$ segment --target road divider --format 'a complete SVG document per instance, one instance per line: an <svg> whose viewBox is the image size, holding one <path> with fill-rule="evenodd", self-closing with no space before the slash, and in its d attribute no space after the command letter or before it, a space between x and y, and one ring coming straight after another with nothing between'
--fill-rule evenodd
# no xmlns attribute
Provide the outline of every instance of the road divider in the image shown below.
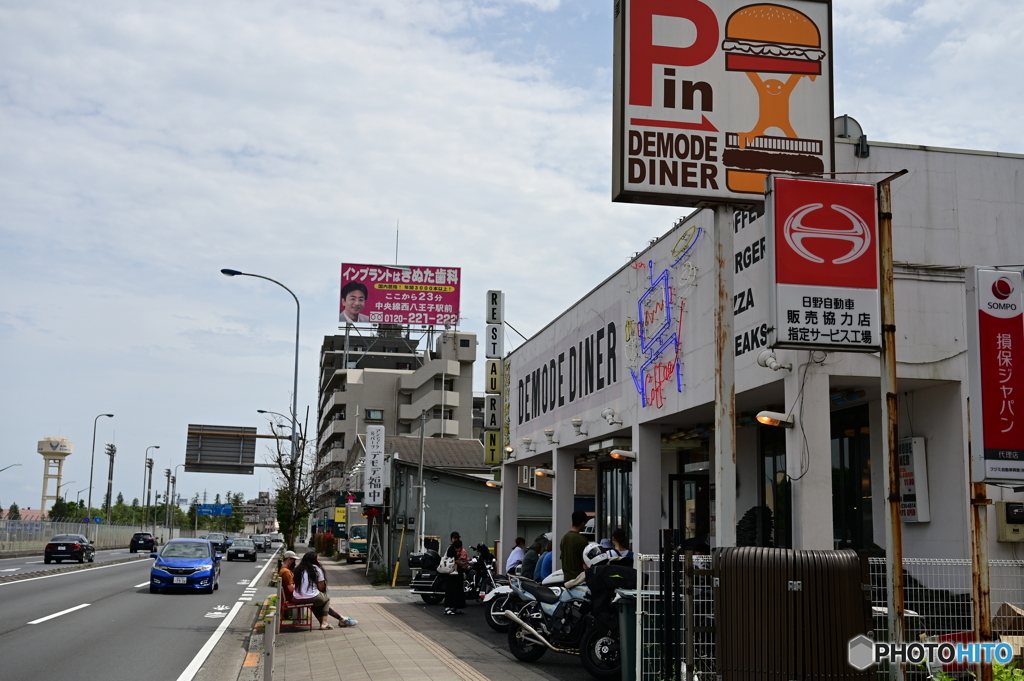
<svg viewBox="0 0 1024 681"><path fill-rule="evenodd" d="M27 624L32 625L41 623L66 614L88 607L91 604L85 603L50 615L39 619L28 622Z"/></svg>

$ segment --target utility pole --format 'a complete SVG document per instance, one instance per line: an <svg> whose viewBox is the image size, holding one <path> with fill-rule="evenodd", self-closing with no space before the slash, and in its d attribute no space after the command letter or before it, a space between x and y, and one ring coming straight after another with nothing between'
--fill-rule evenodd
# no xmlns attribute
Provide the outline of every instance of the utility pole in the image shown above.
<svg viewBox="0 0 1024 681"><path fill-rule="evenodd" d="M178 506L178 500L176 490L176 476L171 476L171 480L172 490L171 495L172 505L169 512L170 514L170 531L169 538L173 538L173 532L175 524L175 511Z"/></svg>
<svg viewBox="0 0 1024 681"><path fill-rule="evenodd" d="M145 525L150 526L151 501L153 468L154 464L153 459L147 457L145 466L148 470L148 482L146 496L146 512ZM153 520L153 532L155 535L155 517Z"/></svg>
<svg viewBox="0 0 1024 681"><path fill-rule="evenodd" d="M423 471L424 463L424 453L425 443L424 439L425 431L425 425L427 418L427 412L425 409L421 411L420 420L420 452L418 472L418 497L417 512L419 528L419 550L426 550L423 545L425 528L424 527L425 514L423 505L424 491Z"/></svg>
<svg viewBox="0 0 1024 681"><path fill-rule="evenodd" d="M165 501L164 524L165 530L168 526L167 515L169 508L171 475L171 471L169 468L165 470L165 476L167 481L166 488L166 492L164 497ZM168 535L167 539L172 538Z"/></svg>
<svg viewBox="0 0 1024 681"><path fill-rule="evenodd" d="M107 444L105 447L105 453L109 456L108 478L107 495L106 499L105 518L105 522L109 524L111 520L112 492L112 484L114 465L114 461L116 453L116 446L113 444Z"/></svg>

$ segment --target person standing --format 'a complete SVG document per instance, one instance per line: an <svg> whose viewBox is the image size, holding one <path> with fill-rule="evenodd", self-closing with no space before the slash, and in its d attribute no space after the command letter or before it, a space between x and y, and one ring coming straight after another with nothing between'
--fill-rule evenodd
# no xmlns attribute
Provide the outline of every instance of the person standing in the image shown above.
<svg viewBox="0 0 1024 681"><path fill-rule="evenodd" d="M521 563L522 563L525 556L525 538L521 537L517 537L515 540L515 546L508 556L505 567L505 573L510 574L515 567Z"/></svg>
<svg viewBox="0 0 1024 681"><path fill-rule="evenodd" d="M468 553L464 550L461 539L457 539L458 533L452 533L453 535L450 545L446 551L445 558L453 558L455 563L455 569L446 576L445 585L444 611L445 615L452 615L463 614L462 610L466 607L465 594L463 586L464 576L469 567Z"/></svg>
<svg viewBox="0 0 1024 681"><path fill-rule="evenodd" d="M589 519L585 511L574 511L571 517L571 529L560 539L560 558L565 582L569 582L577 577L584 569L583 552L589 542L581 533Z"/></svg>

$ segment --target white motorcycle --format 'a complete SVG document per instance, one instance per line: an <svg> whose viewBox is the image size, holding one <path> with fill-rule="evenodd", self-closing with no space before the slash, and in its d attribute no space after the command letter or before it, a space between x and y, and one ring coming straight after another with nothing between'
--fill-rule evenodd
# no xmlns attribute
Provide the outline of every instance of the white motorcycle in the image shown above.
<svg viewBox="0 0 1024 681"><path fill-rule="evenodd" d="M488 592L483 598L485 620L492 629L501 633L507 633L510 623L503 611L514 605L516 598L510 585L502 584ZM561 587L564 581L563 573L561 569L554 572L540 583L545 586L557 588Z"/></svg>

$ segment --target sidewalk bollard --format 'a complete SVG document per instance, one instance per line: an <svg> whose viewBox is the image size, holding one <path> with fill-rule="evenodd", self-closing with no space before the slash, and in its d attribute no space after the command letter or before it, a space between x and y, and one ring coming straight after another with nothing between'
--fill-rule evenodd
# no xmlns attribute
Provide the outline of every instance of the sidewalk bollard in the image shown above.
<svg viewBox="0 0 1024 681"><path fill-rule="evenodd" d="M268 610L264 618L264 681L272 681L274 668L274 653L277 623L278 609L275 607Z"/></svg>

